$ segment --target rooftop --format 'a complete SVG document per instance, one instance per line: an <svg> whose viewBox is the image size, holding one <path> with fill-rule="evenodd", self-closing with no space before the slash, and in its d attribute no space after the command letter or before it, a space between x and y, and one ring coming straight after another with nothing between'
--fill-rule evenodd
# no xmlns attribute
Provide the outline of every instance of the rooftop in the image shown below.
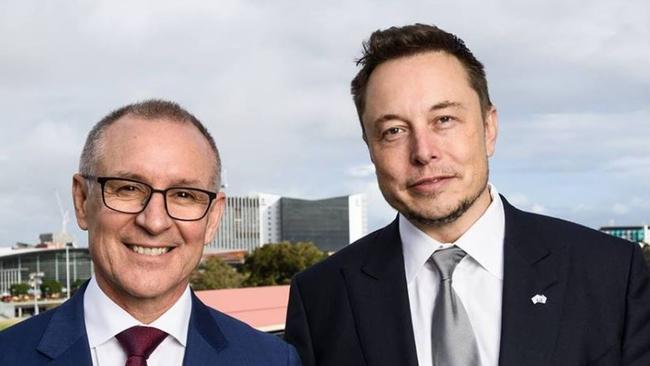
<svg viewBox="0 0 650 366"><path fill-rule="evenodd" d="M267 332L279 331L284 330L289 293L289 286L267 286L265 287L258 287L201 291L197 291L196 294L205 304L246 323L259 330Z"/></svg>

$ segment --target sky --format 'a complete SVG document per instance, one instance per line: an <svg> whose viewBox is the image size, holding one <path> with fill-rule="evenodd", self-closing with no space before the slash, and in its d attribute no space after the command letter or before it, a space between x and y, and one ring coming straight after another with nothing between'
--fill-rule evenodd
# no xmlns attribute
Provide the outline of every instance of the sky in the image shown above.
<svg viewBox="0 0 650 366"><path fill-rule="evenodd" d="M349 92L349 84L357 70L354 60L360 56L361 44L374 30L419 22L436 25L461 37L486 67L491 97L499 112L499 134L496 153L490 162L490 180L510 202L523 209L566 219L596 228L606 225L637 225L650 223L650 2L639 0L616 2L610 0L525 2L517 1L267 1L235 0L170 2L162 1L61 1L53 2L0 0L0 247L20 242L37 243L39 233L61 231L65 210L70 219L66 227L83 247L87 235L76 227L70 193L71 177L77 170L78 158L88 130L107 113L125 104L150 98L163 98L179 102L207 125L221 150L229 195L247 195L258 191L309 200L364 192L368 199L368 228L373 231L393 220L395 213L381 197Z"/></svg>

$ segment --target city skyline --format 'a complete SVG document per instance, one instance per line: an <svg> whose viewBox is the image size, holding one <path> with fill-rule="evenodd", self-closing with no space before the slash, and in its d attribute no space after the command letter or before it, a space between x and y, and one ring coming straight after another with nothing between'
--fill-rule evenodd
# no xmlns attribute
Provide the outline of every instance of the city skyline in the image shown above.
<svg viewBox="0 0 650 366"><path fill-rule="evenodd" d="M14 2L0 5L0 87L3 118L0 135L0 246L36 242L39 233L60 231L62 219L56 194L69 214L68 231L85 245L86 235L76 228L70 193L71 177L76 171L81 147L91 126L111 110L128 103L149 98L164 98L179 102L207 125L219 146L227 176L227 194L241 197L258 191L309 200L364 192L368 198L368 229L372 231L390 222L395 215L379 192L348 88L357 70L353 60L361 55L361 43L375 29L418 22L434 24L461 37L486 67L491 96L499 112L500 128L495 157L490 160L491 181L515 206L595 227L613 225L642 225L650 222L650 103L650 46L649 3L638 0L619 4L606 1L577 1L569 4L555 0L539 4L498 1L493 3L424 1L395 3L370 1L317 3L226 1L215 4L196 1L177 3L137 1L122 5L107 1L58 3Z"/></svg>

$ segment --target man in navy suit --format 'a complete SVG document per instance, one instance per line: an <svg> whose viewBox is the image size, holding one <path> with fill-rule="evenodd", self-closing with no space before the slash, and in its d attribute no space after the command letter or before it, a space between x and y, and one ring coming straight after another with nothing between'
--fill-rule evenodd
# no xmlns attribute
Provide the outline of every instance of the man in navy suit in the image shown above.
<svg viewBox="0 0 650 366"><path fill-rule="evenodd" d="M88 234L89 249L94 266L94 276L71 299L59 307L20 323L0 333L0 365L91 365L126 366L199 365L296 366L300 363L294 348L274 336L262 333L201 303L189 288L189 276L200 261L204 245L212 241L224 209L225 195L220 190L220 158L214 140L198 119L175 103L157 100L150 100L120 108L105 117L89 133L80 161L80 173L74 175L72 189L77 222Z"/></svg>
<svg viewBox="0 0 650 366"><path fill-rule="evenodd" d="M397 219L293 278L291 289L285 338L297 348L305 366L451 366L650 365L650 279L639 246L566 221L520 211L509 204L488 181L488 158L494 154L497 135L497 112L490 100L483 66L459 38L436 27L419 24L376 31L364 45L364 54L358 62L362 67L352 82L352 93L381 192L389 204L399 212Z"/></svg>

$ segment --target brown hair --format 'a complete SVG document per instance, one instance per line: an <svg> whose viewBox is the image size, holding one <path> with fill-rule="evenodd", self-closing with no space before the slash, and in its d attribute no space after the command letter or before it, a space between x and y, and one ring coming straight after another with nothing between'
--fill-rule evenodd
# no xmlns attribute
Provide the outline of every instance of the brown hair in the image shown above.
<svg viewBox="0 0 650 366"><path fill-rule="evenodd" d="M131 115L149 120L161 119L183 123L189 123L196 127L206 139L215 155L216 162L215 167L215 174L212 179L215 190L219 190L220 186L220 176L221 164L219 152L213 138L203 124L193 115L176 103L170 101L155 99L151 99L142 102L130 104L113 111L100 120L91 130L88 135L81 156L79 170L81 174L88 175L94 175L98 159L101 153L102 139L103 132L111 125L121 118L127 115Z"/></svg>
<svg viewBox="0 0 650 366"><path fill-rule="evenodd" d="M464 67L467 72L469 84L478 94L481 107L485 113L492 105L489 96L486 76L483 66L466 46L462 39L435 26L416 23L418 24L390 28L373 32L368 40L363 42L363 48L362 57L356 61L357 66L362 65L361 69L351 82L351 91L364 135L365 131L363 125L362 116L365 109L365 97L367 84L371 74L378 65L389 60L431 51L438 51L445 52L457 58Z"/></svg>

